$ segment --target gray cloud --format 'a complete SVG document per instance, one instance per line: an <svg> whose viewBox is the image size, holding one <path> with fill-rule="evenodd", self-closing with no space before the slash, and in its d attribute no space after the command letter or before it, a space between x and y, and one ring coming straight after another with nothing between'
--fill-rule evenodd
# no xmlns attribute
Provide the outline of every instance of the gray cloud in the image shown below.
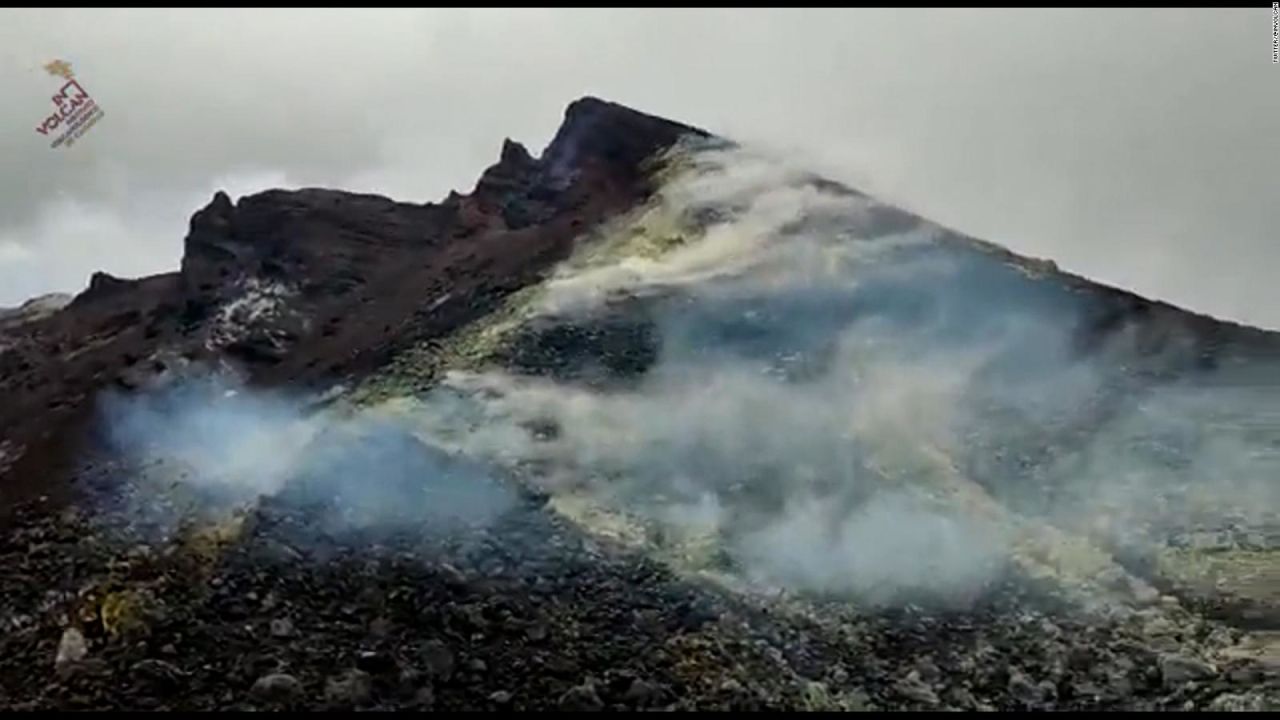
<svg viewBox="0 0 1280 720"><path fill-rule="evenodd" d="M36 292L77 289L95 268L132 276L175 268L187 217L220 186L242 193L270 186L329 185L424 202L470 186L507 135L539 147L549 139L568 100L591 93L787 152L803 163L949 225L1033 255L1052 257L1067 269L1220 316L1280 328L1270 271L1276 265L1274 171L1280 161L1280 76L1270 62L1270 16L1259 10L668 10L0 10L0 158L0 304L13 304ZM107 115L76 148L53 152L36 132L53 82L38 65L58 55L69 60Z"/></svg>

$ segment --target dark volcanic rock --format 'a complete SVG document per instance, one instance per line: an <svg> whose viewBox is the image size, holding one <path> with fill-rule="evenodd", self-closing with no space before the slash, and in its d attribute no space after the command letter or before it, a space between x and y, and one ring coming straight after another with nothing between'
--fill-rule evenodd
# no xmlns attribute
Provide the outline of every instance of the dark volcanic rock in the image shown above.
<svg viewBox="0 0 1280 720"><path fill-rule="evenodd" d="M660 337L655 325L638 316L618 312L602 318L561 322L553 318L535 320L520 329L507 348L500 352L499 357L504 365L525 373L551 376L561 380L576 380L603 383L639 377L656 362L660 348Z"/></svg>
<svg viewBox="0 0 1280 720"><path fill-rule="evenodd" d="M424 644L421 651L421 660L425 669L431 676L446 680L452 677L455 665L455 658L453 653L444 642L433 640Z"/></svg>
<svg viewBox="0 0 1280 720"><path fill-rule="evenodd" d="M503 144L500 161L485 172L471 196L452 194L444 204L417 204L327 189L269 190L234 201L222 191L192 217L178 273L125 281L100 272L67 309L9 328L0 352L0 421L5 445L0 460L0 513L34 491L61 496L73 470L68 461L95 447L89 431L96 393L112 384L127 390L141 389L155 372L149 359L164 353L212 366L226 361L240 367L255 383L317 386L357 377L384 364L401 348L457 328L495 307L503 296L535 280L571 251L575 239L598 223L634 206L653 191L640 163L687 134L704 132L589 97L572 104L556 137L539 159L511 140Z"/></svg>
<svg viewBox="0 0 1280 720"><path fill-rule="evenodd" d="M255 696L264 700L281 701L295 699L301 694L303 689L301 683L291 675L283 673L273 673L259 678L252 687L252 691Z"/></svg>
<svg viewBox="0 0 1280 720"><path fill-rule="evenodd" d="M572 711L585 711L589 712L603 710L604 704L597 693L593 684L585 683L570 689L561 697L559 705L561 710Z"/></svg>
<svg viewBox="0 0 1280 720"><path fill-rule="evenodd" d="M1207 679L1217 674L1217 669L1202 660L1177 654L1170 653L1161 655L1158 662L1161 676L1166 686L1171 688L1190 681Z"/></svg>
<svg viewBox="0 0 1280 720"><path fill-rule="evenodd" d="M607 709L741 709L911 707L1110 709L1262 706L1271 701L1265 685L1219 687L1196 666L1164 659L1163 669L1193 680L1167 688L1131 625L1061 615L1048 622L1012 578L965 612L890 611L868 616L838 605L820 606L812 619L795 616L683 580L645 556L591 549L578 533L536 505L526 505L491 527L484 547L453 544L430 534L312 535L304 542L311 551L328 544L327 562L284 556L265 560L259 548L318 525L311 509L273 506L274 523L260 517L217 558L170 547L136 554L135 545L88 526L76 514L52 515L19 508L12 533L0 537L0 612L23 619L0 635L0 709L161 708L198 710L284 708L592 710ZM145 642L112 638L96 619L103 592L120 584L135 592L143 584L169 612L149 619ZM52 658L67 615L85 618L86 655L68 672L52 672ZM1091 650L1090 661L1051 682L1053 664L1076 656L1056 645L1062 637ZM266 628L286 610L300 619L287 642L273 641ZM699 607L709 620L691 626L686 619Z"/></svg>
<svg viewBox="0 0 1280 720"><path fill-rule="evenodd" d="M641 164L654 153L677 142L684 136L709 137L706 131L635 111L624 106L591 97L585 97L574 102L567 108L563 123L543 156L546 172L561 182L576 169L592 161L602 161L632 174L642 172Z"/></svg>
<svg viewBox="0 0 1280 720"><path fill-rule="evenodd" d="M89 286L77 299L80 304L103 298L117 293L126 292L136 284L126 279L118 278L104 272L96 272L91 275Z"/></svg>
<svg viewBox="0 0 1280 720"><path fill-rule="evenodd" d="M373 680L369 673L358 669L348 671L339 677L330 679L326 685L325 697L331 702L344 705L360 705L366 703L373 694Z"/></svg>

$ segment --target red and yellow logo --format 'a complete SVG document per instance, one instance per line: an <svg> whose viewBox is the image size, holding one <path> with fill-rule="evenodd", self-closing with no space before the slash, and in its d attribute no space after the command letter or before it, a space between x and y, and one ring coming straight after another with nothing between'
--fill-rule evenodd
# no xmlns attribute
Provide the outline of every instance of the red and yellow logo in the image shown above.
<svg viewBox="0 0 1280 720"><path fill-rule="evenodd" d="M62 78L66 81L52 97L54 112L35 128L40 135L47 135L61 127L62 131L51 144L51 148L70 147L91 127L99 121L103 115L103 111L89 95L75 78L70 63L57 58L43 66L50 75Z"/></svg>

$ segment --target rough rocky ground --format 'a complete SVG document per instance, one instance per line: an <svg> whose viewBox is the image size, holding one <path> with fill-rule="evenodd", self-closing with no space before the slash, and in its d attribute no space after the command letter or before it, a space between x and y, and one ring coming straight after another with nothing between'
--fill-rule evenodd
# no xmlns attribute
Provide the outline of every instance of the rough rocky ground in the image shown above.
<svg viewBox="0 0 1280 720"><path fill-rule="evenodd" d="M1151 598L1149 606L1086 615L1055 599L1053 588L1010 573L972 608L962 611L913 607L861 612L835 601L743 596L678 577L651 560L594 541L544 508L540 497L526 497L493 526L433 537L419 533L321 536L307 510L275 502L222 526L192 526L167 541L147 541L73 508L50 514L37 504L22 507L0 546L3 633L0 637L0 707L7 709L239 709L356 707L374 709L572 708L765 709L1274 709L1280 694L1277 666L1220 654L1238 643L1242 631L1186 612L1172 597Z"/></svg>

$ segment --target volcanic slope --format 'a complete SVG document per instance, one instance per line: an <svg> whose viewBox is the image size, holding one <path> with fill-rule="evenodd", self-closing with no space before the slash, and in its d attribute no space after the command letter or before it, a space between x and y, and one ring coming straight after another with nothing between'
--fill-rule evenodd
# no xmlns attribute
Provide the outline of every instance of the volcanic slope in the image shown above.
<svg viewBox="0 0 1280 720"><path fill-rule="evenodd" d="M98 274L80 296L8 314L0 331L0 497L4 502L0 708L655 708L1268 709L1280 703L1280 496L1276 492L1278 335L1214 320L1085 280L937 225L703 131L589 97L571 103L556 137L538 159L510 140L471 193L424 206L328 190L270 191L233 201L221 193L192 219L179 272L131 281Z"/></svg>

